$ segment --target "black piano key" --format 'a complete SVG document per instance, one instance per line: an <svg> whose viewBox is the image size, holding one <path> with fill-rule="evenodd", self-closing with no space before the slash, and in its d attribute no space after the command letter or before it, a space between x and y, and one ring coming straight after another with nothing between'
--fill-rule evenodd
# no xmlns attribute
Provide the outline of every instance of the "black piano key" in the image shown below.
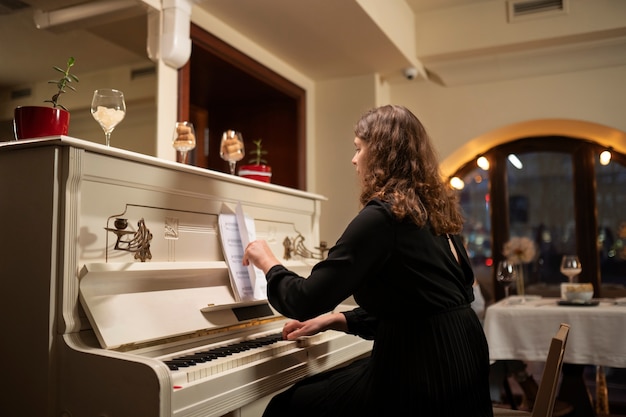
<svg viewBox="0 0 626 417"><path fill-rule="evenodd" d="M275 333L253 339L242 341L234 344L223 346L219 346L205 351L197 352L172 359L165 362L171 370L176 370L180 367L186 367L193 366L197 363L207 362L236 353L269 345L282 340L282 333Z"/></svg>
<svg viewBox="0 0 626 417"><path fill-rule="evenodd" d="M165 361L164 363L167 365L170 370L178 370L179 368L178 366L170 361Z"/></svg>
<svg viewBox="0 0 626 417"><path fill-rule="evenodd" d="M226 348L217 348L209 351L209 353L222 357L227 356L233 354L231 353L234 353Z"/></svg>
<svg viewBox="0 0 626 417"><path fill-rule="evenodd" d="M169 362L176 365L180 367L187 367L196 365L196 363L192 360L188 360L175 358L175 359L170 360L167 362Z"/></svg>
<svg viewBox="0 0 626 417"><path fill-rule="evenodd" d="M187 355L183 357L179 358L185 360L189 360L198 363L203 363L212 360L207 357L202 355L193 354L195 355Z"/></svg>

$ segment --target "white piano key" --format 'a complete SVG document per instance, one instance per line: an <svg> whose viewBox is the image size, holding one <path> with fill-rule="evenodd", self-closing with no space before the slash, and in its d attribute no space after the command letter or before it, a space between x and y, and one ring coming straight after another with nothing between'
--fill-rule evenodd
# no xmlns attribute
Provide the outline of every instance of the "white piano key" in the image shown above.
<svg viewBox="0 0 626 417"><path fill-rule="evenodd" d="M176 384L179 385L183 382L191 382L226 372L232 369L250 364L260 360L274 356L291 349L298 348L296 343L292 341L279 341L270 345L254 348L205 362L201 362L189 367L181 368L172 372L173 380L176 380ZM180 376L179 374L186 375L186 378Z"/></svg>
<svg viewBox="0 0 626 417"><path fill-rule="evenodd" d="M336 336L325 332L313 336L309 336L293 341L280 340L268 345L249 349L205 362L199 362L194 365L187 367L181 367L177 370L171 371L172 382L174 386L181 386L185 384L216 376L223 373L236 368L246 366L265 359L274 357L294 349L302 349ZM182 357L196 353L211 351L212 347L204 347L193 351L178 355L178 357Z"/></svg>

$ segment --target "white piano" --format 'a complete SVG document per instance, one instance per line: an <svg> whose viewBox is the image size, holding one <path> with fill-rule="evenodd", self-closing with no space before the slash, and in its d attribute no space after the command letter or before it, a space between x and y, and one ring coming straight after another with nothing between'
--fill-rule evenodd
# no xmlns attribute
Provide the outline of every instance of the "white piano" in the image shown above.
<svg viewBox="0 0 626 417"><path fill-rule="evenodd" d="M329 331L296 343L276 339L285 321L266 301L238 302L232 290L218 231L218 215L241 204L247 215L253 218L258 238L266 239L285 265L305 276L318 259L321 196L175 163L63 136L0 143L0 214L2 220L0 250L1 326L5 384L0 397L3 415L49 417L258 416L269 396L306 376L336 367L369 353L372 343L349 335ZM352 309L349 300L337 309Z"/></svg>

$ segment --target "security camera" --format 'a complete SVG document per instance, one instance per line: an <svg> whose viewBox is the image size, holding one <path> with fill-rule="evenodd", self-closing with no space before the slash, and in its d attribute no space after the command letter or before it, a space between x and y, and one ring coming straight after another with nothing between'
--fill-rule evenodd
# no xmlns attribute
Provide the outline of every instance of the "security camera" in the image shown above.
<svg viewBox="0 0 626 417"><path fill-rule="evenodd" d="M404 70L404 75L408 80L412 80L416 78L418 74L418 72L417 68L413 67L409 67Z"/></svg>

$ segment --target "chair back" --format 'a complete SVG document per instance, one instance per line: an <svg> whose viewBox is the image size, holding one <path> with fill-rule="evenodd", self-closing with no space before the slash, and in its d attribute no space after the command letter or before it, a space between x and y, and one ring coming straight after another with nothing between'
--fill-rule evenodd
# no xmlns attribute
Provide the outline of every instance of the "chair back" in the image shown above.
<svg viewBox="0 0 626 417"><path fill-rule="evenodd" d="M532 412L532 417L552 417L554 405L556 398L556 392L559 379L561 372L566 344L570 328L569 324L561 323L557 334L552 338L549 349L547 358L539 386L537 395Z"/></svg>

